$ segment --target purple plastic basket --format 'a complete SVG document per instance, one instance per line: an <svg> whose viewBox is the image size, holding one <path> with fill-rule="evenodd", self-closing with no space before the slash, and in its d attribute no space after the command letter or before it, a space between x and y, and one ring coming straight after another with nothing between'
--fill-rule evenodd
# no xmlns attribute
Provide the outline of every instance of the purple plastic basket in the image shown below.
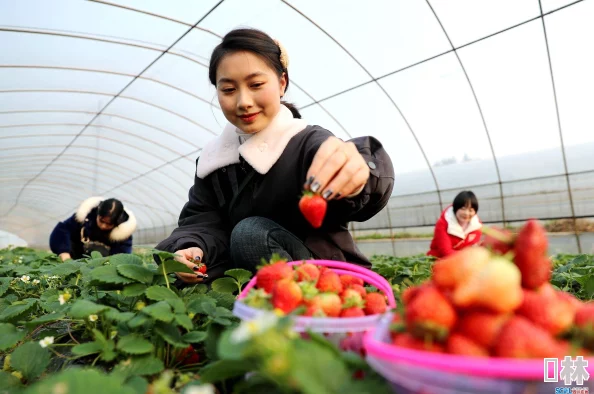
<svg viewBox="0 0 594 394"><path fill-rule="evenodd" d="M580 387L594 389L594 376L582 385L565 386L563 381L555 382L544 382L544 360L525 360L501 358L484 358L435 353L404 348L392 345L389 328L392 320L392 313L388 313L379 321L377 326L365 333L363 340L367 360L371 367L391 382L395 393L410 394L414 393L465 394L475 393L496 394L538 394L555 393L557 387L569 389L571 394L571 387ZM588 358L587 371L592 375L594 368L594 359ZM549 363L548 376L555 376L552 363Z"/></svg>

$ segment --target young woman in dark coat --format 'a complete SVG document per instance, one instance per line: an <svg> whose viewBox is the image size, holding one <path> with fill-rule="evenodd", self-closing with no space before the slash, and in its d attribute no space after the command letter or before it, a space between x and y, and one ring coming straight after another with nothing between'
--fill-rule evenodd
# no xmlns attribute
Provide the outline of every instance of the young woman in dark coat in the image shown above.
<svg viewBox="0 0 594 394"><path fill-rule="evenodd" d="M393 190L394 172L391 160L379 141L369 136L342 141L326 129L303 121L296 108L282 100L289 84L287 51L278 43L260 30L240 29L229 32L214 50L210 59L209 79L216 88L220 106L229 123L220 135L205 145L197 162L194 184L190 189L188 199L179 217L178 226L169 237L158 244L156 248L177 253L179 261L196 270L195 261L202 261L207 265L208 282L221 276L225 270L236 267L255 271L262 258L267 259L275 252L290 261L313 258L346 261L368 267L371 263L357 248L348 230L348 222L365 221L376 215L387 203ZM309 190L319 194L328 201L327 213L321 227L314 229L300 212L298 205L303 190ZM192 284L204 281L200 274L177 273L184 283Z"/></svg>
<svg viewBox="0 0 594 394"><path fill-rule="evenodd" d="M104 199L100 197L92 197L81 203L76 213L66 220L58 223L50 235L50 247L52 251L60 256L62 260L82 258L84 254L89 255L93 251L98 251L104 256L122 253L132 253L132 235L136 228L136 219L132 212L125 209L122 203L116 199Z"/></svg>

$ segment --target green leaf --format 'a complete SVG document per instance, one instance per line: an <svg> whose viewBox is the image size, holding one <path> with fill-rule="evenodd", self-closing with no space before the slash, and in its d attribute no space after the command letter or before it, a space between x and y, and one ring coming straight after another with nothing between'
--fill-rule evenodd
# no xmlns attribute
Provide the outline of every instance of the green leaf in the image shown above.
<svg viewBox="0 0 594 394"><path fill-rule="evenodd" d="M122 384L121 377L106 375L97 369L89 369L71 368L54 375L51 375L29 388L25 394L46 394L50 393L55 394L59 393L68 394L80 393L89 394L103 394L107 393L130 394L137 394L132 388Z"/></svg>
<svg viewBox="0 0 594 394"><path fill-rule="evenodd" d="M149 284L151 283L153 279L154 273L146 268L140 265L128 264L122 264L117 266L117 270L119 274L123 276L137 281L142 283Z"/></svg>
<svg viewBox="0 0 594 394"><path fill-rule="evenodd" d="M71 349L72 353L78 356L87 356L87 355L100 353L103 349L103 344L99 342L93 341L94 342L89 342L76 345Z"/></svg>
<svg viewBox="0 0 594 394"><path fill-rule="evenodd" d="M206 302L202 302L201 307L205 314L212 316L216 316L216 308L213 304L213 303L205 301Z"/></svg>
<svg viewBox="0 0 594 394"><path fill-rule="evenodd" d="M226 318L223 318L217 317L213 319L213 321L219 324L226 326L228 326L232 324L232 321Z"/></svg>
<svg viewBox="0 0 594 394"><path fill-rule="evenodd" d="M128 285L123 288L122 294L127 297L133 297L143 295L148 286L140 283L136 283L134 284Z"/></svg>
<svg viewBox="0 0 594 394"><path fill-rule="evenodd" d="M190 343L197 343L201 342L205 340L207 336L207 333L202 331L192 331L182 336L182 338L185 342Z"/></svg>
<svg viewBox="0 0 594 394"><path fill-rule="evenodd" d="M63 263L56 266L50 267L43 272L47 275L50 276L56 275L59 276L63 279L67 276L75 273L79 271L80 267L80 263L70 262L66 262L68 263Z"/></svg>
<svg viewBox="0 0 594 394"><path fill-rule="evenodd" d="M221 318L233 318L235 317L231 311L225 308L221 307L217 307L215 311L215 316Z"/></svg>
<svg viewBox="0 0 594 394"><path fill-rule="evenodd" d="M65 314L63 313L52 313L44 315L43 315L31 321L26 323L29 326L35 326L51 322L57 321L63 318L64 318Z"/></svg>
<svg viewBox="0 0 594 394"><path fill-rule="evenodd" d="M189 316L185 314L176 314L175 317L175 322L180 326L184 328L189 331L193 329L193 323Z"/></svg>
<svg viewBox="0 0 594 394"><path fill-rule="evenodd" d="M234 301L235 303L236 298L233 294L227 293L222 293L214 291L210 291L207 295L216 301L217 306L223 307L229 309L233 309Z"/></svg>
<svg viewBox="0 0 594 394"><path fill-rule="evenodd" d="M30 381L40 376L48 365L50 360L50 353L46 348L42 348L37 342L27 342L17 348L11 355L11 359L10 363L12 368L21 372L25 378Z"/></svg>
<svg viewBox="0 0 594 394"><path fill-rule="evenodd" d="M151 355L146 356L128 359L119 363L114 370L114 372L119 372L123 373L127 376L140 375L144 376L153 375L158 373L164 370L164 366L163 362L159 359Z"/></svg>
<svg viewBox="0 0 594 394"><path fill-rule="evenodd" d="M72 306L70 310L70 314L73 318L78 319L87 319L90 315L99 313L109 308L108 306L96 304L90 301L82 299L78 299Z"/></svg>
<svg viewBox="0 0 594 394"><path fill-rule="evenodd" d="M121 312L113 308L108 310L105 313L105 317L110 320L113 320L119 322L126 322L135 317L136 315L135 313L131 312Z"/></svg>
<svg viewBox="0 0 594 394"><path fill-rule="evenodd" d="M165 287L157 286L151 286L146 290L146 294L147 298L157 301L165 301L169 303L174 309L178 313L184 313L186 310L185 306L180 297L171 290Z"/></svg>
<svg viewBox="0 0 594 394"><path fill-rule="evenodd" d="M130 328L134 329L139 327L143 325L150 320L145 315L139 314L128 321L127 320L127 324Z"/></svg>
<svg viewBox="0 0 594 394"><path fill-rule="evenodd" d="M216 300L215 300L207 295L200 294L198 295L193 295L190 299L187 306L188 312L196 314L206 314L206 313L203 307L203 303L208 303L212 305L212 309L216 307Z"/></svg>
<svg viewBox="0 0 594 394"><path fill-rule="evenodd" d="M225 270L225 275L235 278L240 284L243 284L249 281L252 277L252 273L249 271L242 269L231 269L226 271Z"/></svg>
<svg viewBox="0 0 594 394"><path fill-rule="evenodd" d="M136 394L144 394L148 392L148 387L149 383L146 379L139 376L131 376L126 382L125 386L130 388L134 390Z"/></svg>
<svg viewBox="0 0 594 394"><path fill-rule="evenodd" d="M165 341L172 345L176 347L182 347L184 348L188 346L183 340L181 334L179 330L175 325L158 322L155 326L155 332L161 336Z"/></svg>
<svg viewBox="0 0 594 394"><path fill-rule="evenodd" d="M586 295L587 299L592 299L594 296L594 276L589 276L583 287Z"/></svg>
<svg viewBox="0 0 594 394"><path fill-rule="evenodd" d="M200 381L204 383L216 383L231 378L245 375L248 372L253 369L254 366L244 360L218 360L207 365L199 371Z"/></svg>
<svg viewBox="0 0 594 394"><path fill-rule="evenodd" d="M110 256L109 260L110 264L114 266L125 265L134 265L143 266L143 262L141 257L134 254L126 254L122 253L124 254L119 254Z"/></svg>
<svg viewBox="0 0 594 394"><path fill-rule="evenodd" d="M17 378L9 373L0 370L0 394L9 394L17 392L22 386L21 381Z"/></svg>
<svg viewBox="0 0 594 394"><path fill-rule="evenodd" d="M0 350L7 350L15 345L25 337L27 331L21 331L17 330L15 326L11 324L5 323L0 323Z"/></svg>
<svg viewBox="0 0 594 394"><path fill-rule="evenodd" d="M96 268L92 270L90 275L91 279L89 285L93 286L97 285L106 284L110 284L123 285L133 283L133 280L124 277L119 275L115 266L111 265L107 265Z"/></svg>
<svg viewBox="0 0 594 394"><path fill-rule="evenodd" d="M11 278L0 278L0 297L2 297L8 290L10 286L10 282Z"/></svg>
<svg viewBox="0 0 594 394"><path fill-rule="evenodd" d="M168 273L181 272L195 274L195 272L184 264L179 262L175 260L167 260L158 269L159 273L162 273L164 268L167 275Z"/></svg>
<svg viewBox="0 0 594 394"><path fill-rule="evenodd" d="M27 313L31 312L36 305L38 300L32 299L27 299L21 303L10 305L0 313L0 322L8 322L13 320L17 320L17 318Z"/></svg>
<svg viewBox="0 0 594 394"><path fill-rule="evenodd" d="M154 347L152 343L139 335L135 334L129 334L120 339L117 345L117 349L123 352L130 354L143 354L148 353L153 351Z"/></svg>
<svg viewBox="0 0 594 394"><path fill-rule="evenodd" d="M96 251L92 251L90 256L91 256L92 259L102 258L103 256L100 252Z"/></svg>
<svg viewBox="0 0 594 394"><path fill-rule="evenodd" d="M211 285L213 290L222 293L233 293L238 291L238 285L234 278L224 277L214 280Z"/></svg>
<svg viewBox="0 0 594 394"><path fill-rule="evenodd" d="M167 323L173 320L174 316L171 310L171 306L165 301L161 301L154 304L144 307L141 312L150 316L157 320L159 320Z"/></svg>

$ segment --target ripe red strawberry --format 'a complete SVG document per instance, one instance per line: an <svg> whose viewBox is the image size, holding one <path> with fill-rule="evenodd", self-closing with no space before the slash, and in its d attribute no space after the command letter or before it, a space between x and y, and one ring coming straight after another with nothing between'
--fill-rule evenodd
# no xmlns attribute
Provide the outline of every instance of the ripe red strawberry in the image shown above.
<svg viewBox="0 0 594 394"><path fill-rule="evenodd" d="M322 292L331 292L339 294L343 291L343 287L338 274L331 270L327 270L322 274L318 280L316 287Z"/></svg>
<svg viewBox="0 0 594 394"><path fill-rule="evenodd" d="M292 278L294 274L292 267L287 264L285 260L281 260L271 264L265 265L259 269L256 275L257 279L256 282L256 286L263 289L268 293L272 292L273 287L276 282L282 279L288 278Z"/></svg>
<svg viewBox="0 0 594 394"><path fill-rule="evenodd" d="M320 275L320 270L313 264L309 263L305 263L300 265L296 268L297 278L298 281L309 281L316 282Z"/></svg>
<svg viewBox="0 0 594 394"><path fill-rule="evenodd" d="M360 278L349 275L344 274L339 276L342 284L345 289L350 287L351 285L355 284L363 286L364 285L364 281Z"/></svg>
<svg viewBox="0 0 594 394"><path fill-rule="evenodd" d="M418 293L420 289L422 289L426 287L433 287L435 286L433 282L431 280L427 280L421 284L415 285L410 286L404 290L401 294L401 298L402 302L405 306L409 304L412 300Z"/></svg>
<svg viewBox="0 0 594 394"><path fill-rule="evenodd" d="M190 365L199 363L200 359L199 355L193 347L192 345L191 345L186 348L182 350L176 358L176 362L181 364L182 365Z"/></svg>
<svg viewBox="0 0 594 394"><path fill-rule="evenodd" d="M483 227L483 233L486 235L481 245L496 254L504 255L513 249L513 245L515 241L515 237L513 233L508 229L504 229L494 226L489 227Z"/></svg>
<svg viewBox="0 0 594 394"><path fill-rule="evenodd" d="M429 286L420 290L407 307L405 315L408 330L416 337L423 338L428 335L438 340L445 339L456 322L457 316L453 306L437 288Z"/></svg>
<svg viewBox="0 0 594 394"><path fill-rule="evenodd" d="M315 297L319 299L315 300L317 304L326 315L328 317L338 317L342 310L342 304L340 298L338 294L332 293L322 293Z"/></svg>
<svg viewBox="0 0 594 394"><path fill-rule="evenodd" d="M494 345L503 326L511 316L507 314L499 314L491 312L481 311L474 311L465 314L460 317L457 324L457 330L458 332L479 345L487 349L491 349Z"/></svg>
<svg viewBox="0 0 594 394"><path fill-rule="evenodd" d="M365 298L367 294L367 292L365 288L361 285L356 284L352 284L349 289L353 290L357 292L361 295L362 298Z"/></svg>
<svg viewBox="0 0 594 394"><path fill-rule="evenodd" d="M311 192L304 192L299 202L299 208L302 213L308 222L315 228L321 227L324 218L326 213L327 208L327 204L326 200L319 195Z"/></svg>
<svg viewBox="0 0 594 394"><path fill-rule="evenodd" d="M207 270L207 268L205 264L203 263L197 263L197 269L193 270L196 272L198 272L202 274L206 274Z"/></svg>
<svg viewBox="0 0 594 394"><path fill-rule="evenodd" d="M456 333L452 333L448 338L446 344L446 352L453 354L477 357L489 357L489 353L488 350L470 339L460 334Z"/></svg>
<svg viewBox="0 0 594 394"><path fill-rule="evenodd" d="M574 318L574 329L576 333L576 337L584 341L584 344L588 349L593 350L594 348L594 302L589 302L582 305L577 311Z"/></svg>
<svg viewBox="0 0 594 394"><path fill-rule="evenodd" d="M522 286L529 289L534 289L539 287L550 280L552 268L552 264L550 260L546 255L548 248L548 242L545 229L535 220L531 219L520 230L517 237L514 248L514 261L521 273L522 279Z"/></svg>
<svg viewBox="0 0 594 394"><path fill-rule="evenodd" d="M394 336L392 343L393 345L405 348L441 353L445 352L444 346L437 342L430 339L424 340L418 339L414 337L409 333L402 333Z"/></svg>
<svg viewBox="0 0 594 394"><path fill-rule="evenodd" d="M368 315L382 314L387 310L387 306L385 296L381 293L373 292L375 293L367 293L365 299L365 313Z"/></svg>
<svg viewBox="0 0 594 394"><path fill-rule="evenodd" d="M272 293L272 306L281 310L286 313L292 312L302 301L302 291L298 284L290 278L286 278L279 281L274 285Z"/></svg>
<svg viewBox="0 0 594 394"><path fill-rule="evenodd" d="M562 358L566 355L562 354L566 349L558 342L544 329L535 325L523 316L513 316L503 327L494 346L494 355L498 357L521 358L539 358L558 357Z"/></svg>
<svg viewBox="0 0 594 394"><path fill-rule="evenodd" d="M344 309L343 308L339 316L342 318L353 317L361 317L365 316L365 313L361 307L356 306L352 306Z"/></svg>
<svg viewBox="0 0 594 394"><path fill-rule="evenodd" d="M523 290L524 295L522 304L516 313L525 317L535 324L545 329L554 336L564 333L570 328L574 320L577 309L571 301L558 295L558 292L547 282L534 291L526 289Z"/></svg>
<svg viewBox="0 0 594 394"><path fill-rule="evenodd" d="M327 316L323 310L319 303L313 303L308 305L304 313L303 312L303 316L312 317L327 317Z"/></svg>

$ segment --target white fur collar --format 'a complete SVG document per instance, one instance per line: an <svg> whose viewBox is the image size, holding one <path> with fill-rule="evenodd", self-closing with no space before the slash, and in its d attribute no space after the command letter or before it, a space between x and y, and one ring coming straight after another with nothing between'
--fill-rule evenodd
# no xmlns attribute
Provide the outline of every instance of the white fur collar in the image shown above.
<svg viewBox="0 0 594 394"><path fill-rule="evenodd" d="M113 228L110 233L110 240L115 241L122 241L127 239L132 235L136 228L137 224L136 218L132 212L124 207L125 212L129 215L128 220ZM95 196L97 197L91 197L82 202L75 215L75 219L80 223L83 223L90 212L100 204L105 198Z"/></svg>
<svg viewBox="0 0 594 394"><path fill-rule="evenodd" d="M197 165L196 175L202 179L218 169L231 164L239 163L239 154L260 174L266 174L277 161L286 147L291 138L307 127L307 122L293 117L291 111L282 104L278 113L266 128L255 134L241 145L234 125L228 124L220 135L206 144Z"/></svg>
<svg viewBox="0 0 594 394"><path fill-rule="evenodd" d="M465 231L458 222L453 210L453 206L450 206L447 210L445 214L445 218L448 224L447 233L462 239L465 239L468 234L483 227L479 220L478 215L475 215L471 220L469 225Z"/></svg>

